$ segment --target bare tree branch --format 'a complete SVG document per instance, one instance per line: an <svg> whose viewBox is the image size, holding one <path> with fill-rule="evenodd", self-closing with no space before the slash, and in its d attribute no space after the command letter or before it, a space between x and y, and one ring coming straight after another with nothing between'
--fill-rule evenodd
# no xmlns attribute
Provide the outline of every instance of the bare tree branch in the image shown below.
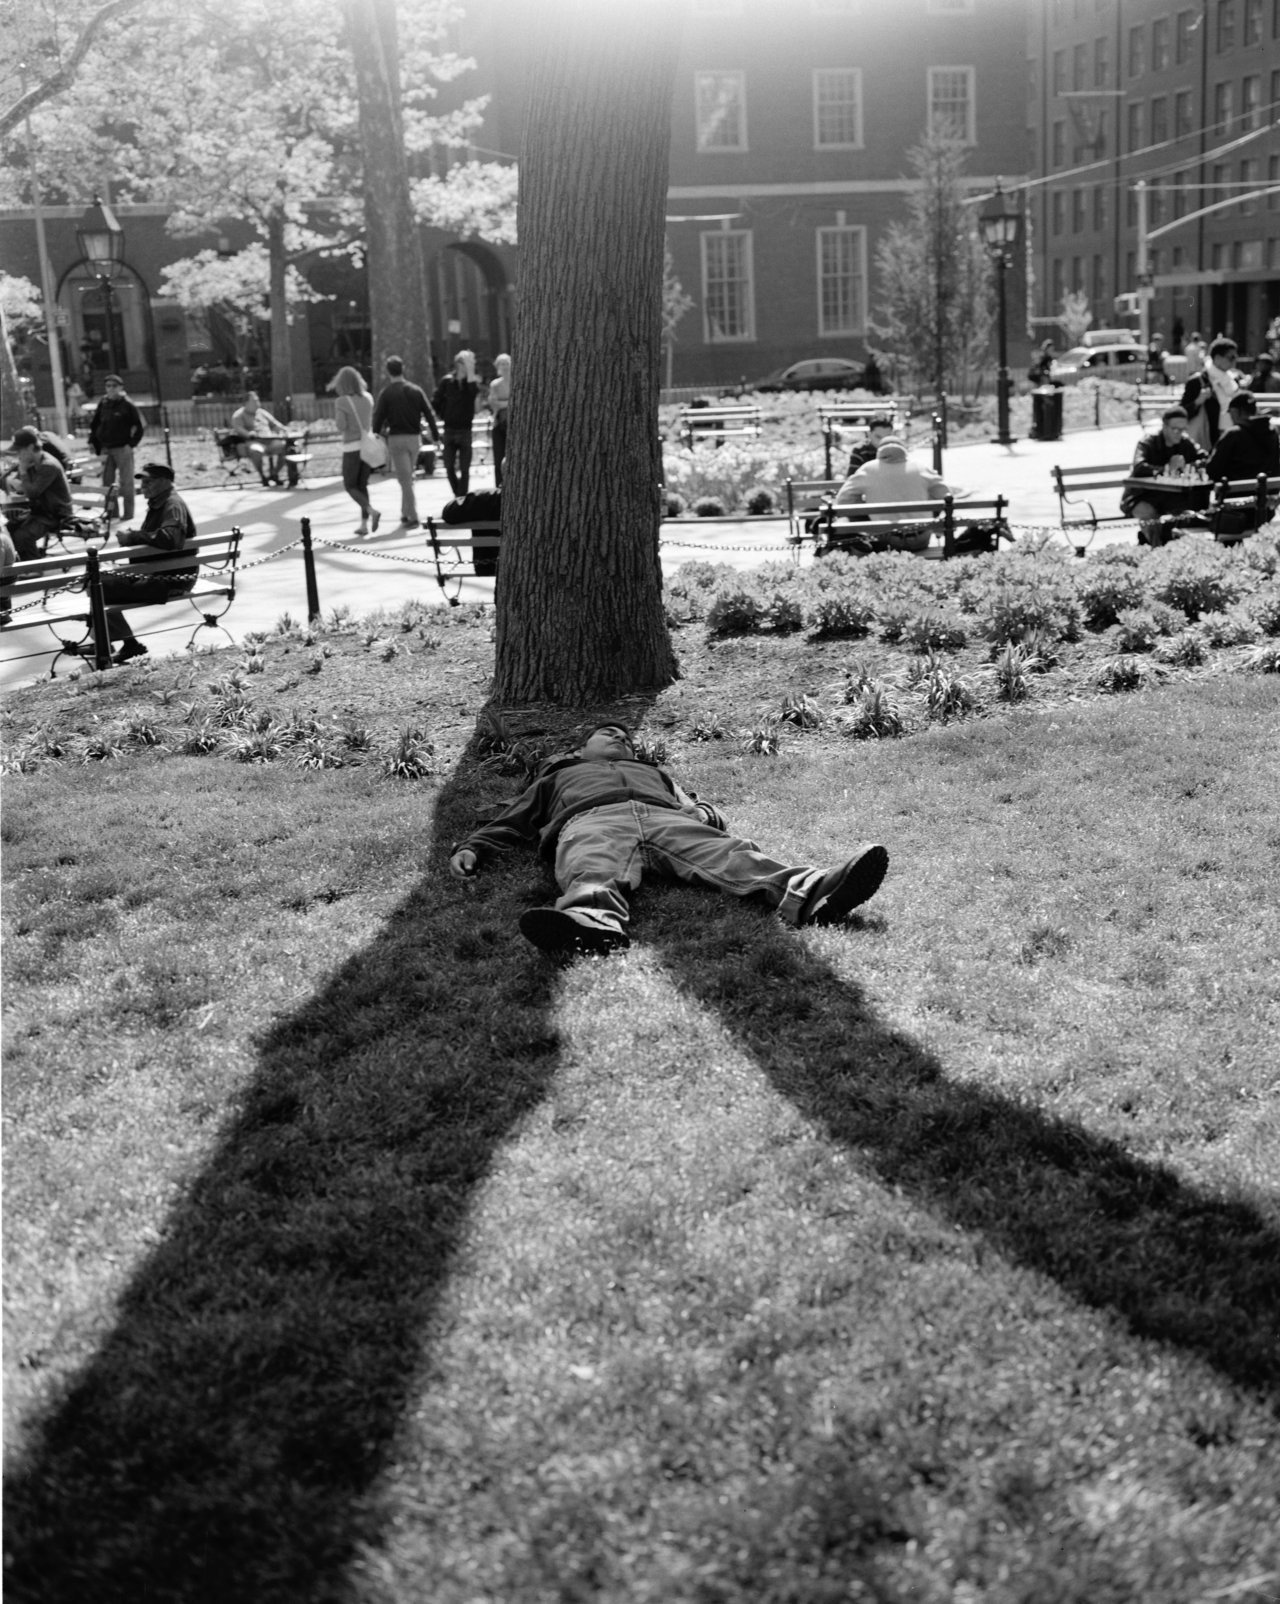
<svg viewBox="0 0 1280 1604"><path fill-rule="evenodd" d="M29 90L0 115L0 138L7 134L37 108L69 87L81 63L104 26L116 17L139 6L142 0L108 0L88 20L71 50L59 68Z"/></svg>

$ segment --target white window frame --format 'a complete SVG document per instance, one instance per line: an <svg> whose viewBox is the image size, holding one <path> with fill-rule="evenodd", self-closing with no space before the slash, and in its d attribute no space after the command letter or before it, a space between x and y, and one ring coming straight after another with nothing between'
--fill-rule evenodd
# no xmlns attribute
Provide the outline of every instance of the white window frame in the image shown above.
<svg viewBox="0 0 1280 1604"><path fill-rule="evenodd" d="M745 153L748 149L747 134L746 73L740 70L707 70L695 72L694 96L695 100L695 138L697 153L712 155ZM708 143L706 136L710 130L703 116L704 87L709 87L714 91L715 87L729 81L735 81L738 117L735 143Z"/></svg>
<svg viewBox="0 0 1280 1604"><path fill-rule="evenodd" d="M753 248L753 235L750 229L720 229L704 231L701 235L700 255L704 343L710 345L742 344L754 342L756 335ZM742 241L740 264L743 269L743 291L742 295L745 329L741 333L726 334L717 330L712 319L712 296L708 270L709 242L733 239Z"/></svg>
<svg viewBox="0 0 1280 1604"><path fill-rule="evenodd" d="M812 73L813 85L813 138L815 150L851 150L864 148L864 109L862 72L860 68L815 68ZM854 88L855 136L852 141L831 141L821 139L821 87L823 80L837 79L852 80Z"/></svg>
<svg viewBox="0 0 1280 1604"><path fill-rule="evenodd" d="M866 331L867 311L867 229L861 225L837 224L817 228L815 239L815 264L818 337L831 338L862 334ZM823 259L824 240L825 236L844 236L852 240L856 262L857 285L856 302L852 321L838 326L827 326L825 318Z"/></svg>
<svg viewBox="0 0 1280 1604"><path fill-rule="evenodd" d="M932 127L935 115L934 88L937 76L943 74L962 74L967 82L967 108L966 127L959 143L968 147L976 144L976 70L974 66L965 64L929 66L926 70L926 126Z"/></svg>

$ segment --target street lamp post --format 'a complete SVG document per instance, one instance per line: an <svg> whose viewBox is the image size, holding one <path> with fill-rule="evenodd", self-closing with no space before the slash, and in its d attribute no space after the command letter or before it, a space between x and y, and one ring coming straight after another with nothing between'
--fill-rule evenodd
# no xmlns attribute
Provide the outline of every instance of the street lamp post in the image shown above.
<svg viewBox="0 0 1280 1604"><path fill-rule="evenodd" d="M1013 442L1009 430L1009 398L1011 383L1007 360L1006 272L1017 242L1020 224L1020 213L1014 202L1006 206L1007 199L997 178L995 193L989 206L980 214L979 223L982 240L995 264L997 273L998 307L997 443L1009 447Z"/></svg>
<svg viewBox="0 0 1280 1604"><path fill-rule="evenodd" d="M81 257L91 266L104 306L109 363L112 370L117 370L113 312L113 281L123 266L123 230L112 210L95 195L93 203L85 212L76 231Z"/></svg>

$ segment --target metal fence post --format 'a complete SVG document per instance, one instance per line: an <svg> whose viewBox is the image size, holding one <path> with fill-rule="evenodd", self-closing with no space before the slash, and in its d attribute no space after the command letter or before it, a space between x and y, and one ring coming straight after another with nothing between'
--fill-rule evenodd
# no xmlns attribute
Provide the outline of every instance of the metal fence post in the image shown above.
<svg viewBox="0 0 1280 1604"><path fill-rule="evenodd" d="M942 427L942 420L936 412L932 417L932 440L933 470L941 475L942 469L943 440Z"/></svg>
<svg viewBox="0 0 1280 1604"><path fill-rule="evenodd" d="M166 410L162 407L162 416L165 420L163 427L163 433L166 464L172 469L173 463L171 447L171 432L167 420Z"/></svg>
<svg viewBox="0 0 1280 1604"><path fill-rule="evenodd" d="M301 538L303 551L309 624L319 618L321 610L319 600L311 533L311 523L309 518L303 517L301 521Z"/></svg>
<svg viewBox="0 0 1280 1604"><path fill-rule="evenodd" d="M831 481L833 477L832 466L832 438L833 428L832 419L824 419L823 431L825 454L825 476L827 481Z"/></svg>
<svg viewBox="0 0 1280 1604"><path fill-rule="evenodd" d="M103 594L98 548L90 544L86 549L86 583L90 604L90 615L94 644L94 668L100 671L107 669L111 664L111 649Z"/></svg>

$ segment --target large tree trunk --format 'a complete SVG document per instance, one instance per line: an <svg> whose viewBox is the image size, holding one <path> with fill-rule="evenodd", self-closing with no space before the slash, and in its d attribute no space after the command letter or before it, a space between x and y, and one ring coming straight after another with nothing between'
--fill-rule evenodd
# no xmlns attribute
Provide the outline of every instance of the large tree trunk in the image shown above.
<svg viewBox="0 0 1280 1604"><path fill-rule="evenodd" d="M546 701L577 707L607 701L622 692L669 683L678 672L664 617L658 545L661 460L657 410L660 384L664 231L672 95L680 9L678 0L607 6L596 0L561 0L535 11L538 40L520 165L518 310L514 342L509 447L503 490L503 547L497 595L496 699L509 704Z"/></svg>
<svg viewBox="0 0 1280 1604"><path fill-rule="evenodd" d="M390 354L403 357L409 378L429 389L432 381L428 314L421 240L413 214L403 136L395 0L342 0L346 29L356 74L363 167L363 189L367 247L366 256L372 332L373 385L381 383L384 361Z"/></svg>
<svg viewBox="0 0 1280 1604"><path fill-rule="evenodd" d="M288 261L285 246L285 215L281 206L272 212L267 218L267 238L269 265L270 345L272 385L271 397L272 409L276 414L287 418L293 390L292 351L288 317L287 282Z"/></svg>

